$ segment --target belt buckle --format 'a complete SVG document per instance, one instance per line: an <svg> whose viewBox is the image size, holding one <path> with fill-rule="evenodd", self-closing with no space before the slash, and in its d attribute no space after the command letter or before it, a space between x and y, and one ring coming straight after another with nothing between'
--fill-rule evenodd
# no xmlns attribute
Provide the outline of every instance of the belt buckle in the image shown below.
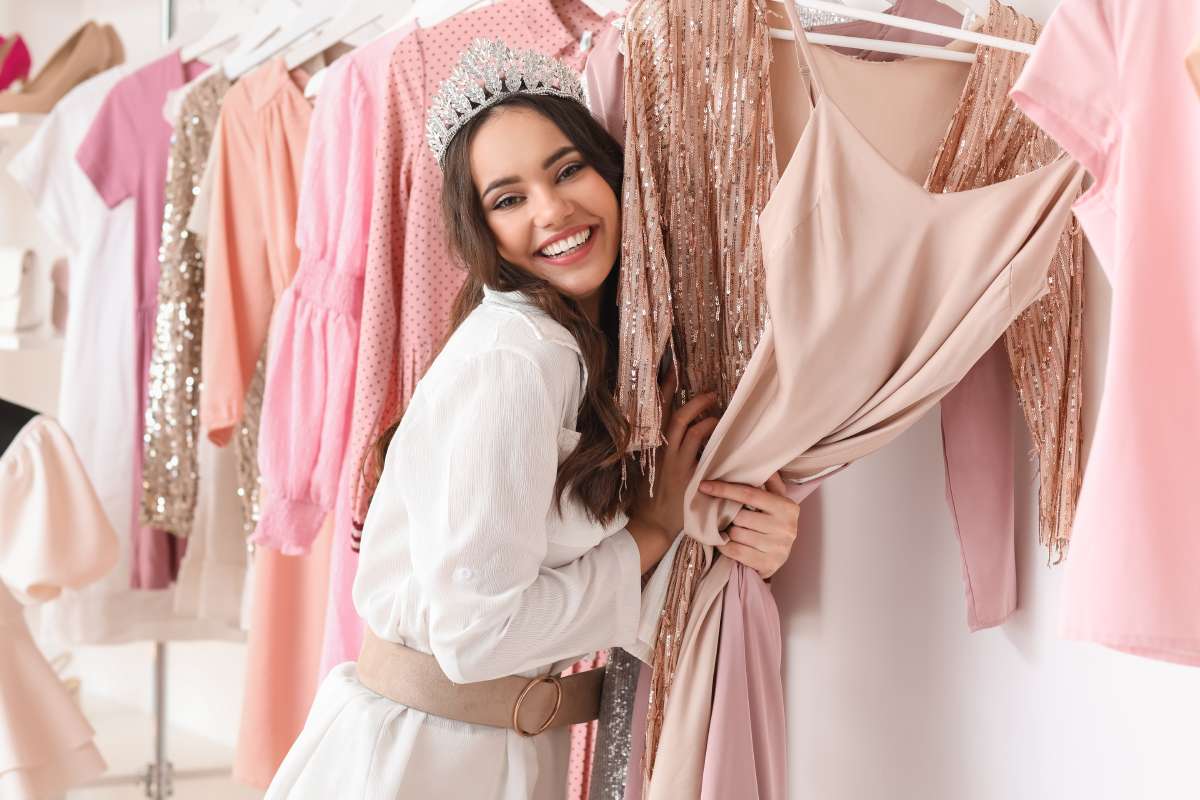
<svg viewBox="0 0 1200 800"><path fill-rule="evenodd" d="M545 732L553 723L561 707L563 696L563 689L561 681L556 675L544 675L530 679L518 696L514 704L512 715L512 726L518 735L525 737L533 737ZM529 731L522 729L519 720L520 705L537 685L548 682L553 684L556 690L556 697L553 710L543 724L535 730Z"/></svg>

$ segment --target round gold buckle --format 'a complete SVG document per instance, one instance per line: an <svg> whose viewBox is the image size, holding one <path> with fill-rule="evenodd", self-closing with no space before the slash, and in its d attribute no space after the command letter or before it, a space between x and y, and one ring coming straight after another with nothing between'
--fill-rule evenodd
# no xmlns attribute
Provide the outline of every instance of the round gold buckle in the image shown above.
<svg viewBox="0 0 1200 800"><path fill-rule="evenodd" d="M514 705L512 717L512 728L522 737L532 737L540 734L547 730L553 723L561 707L563 696L563 690L561 680L555 675L545 675L530 679L517 698ZM553 709L549 716L541 726L535 730L529 731L522 729L519 720L519 715L521 704L536 686L547 682L552 683L556 690L556 697Z"/></svg>

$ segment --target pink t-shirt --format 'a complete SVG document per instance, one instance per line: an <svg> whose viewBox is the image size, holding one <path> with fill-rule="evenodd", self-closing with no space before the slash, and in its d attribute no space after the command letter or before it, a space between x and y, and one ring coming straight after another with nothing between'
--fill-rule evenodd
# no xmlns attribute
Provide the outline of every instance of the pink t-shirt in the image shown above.
<svg viewBox="0 0 1200 800"><path fill-rule="evenodd" d="M169 91L177 89L203 72L207 65L199 61L183 64L177 49L124 77L109 92L76 153L77 161L109 209L132 197L135 204L134 284L136 295L136 318L133 322L137 373L135 428L137 432L134 479L131 488L138 500L133 508L140 508L142 460L142 433L147 394L148 374L156 316L159 273L158 254L161 238L167 164L172 128L162 117L162 105ZM134 534L134 555L131 577L132 588L165 589L175 579L186 541L168 533L138 526Z"/></svg>
<svg viewBox="0 0 1200 800"><path fill-rule="evenodd" d="M1200 437L1200 199L1200 107L1180 60L1200 27L1200 4L1193 0L1159 0L1151 10L1141 0L1064 0L1045 28L1040 41L1013 92L1016 103L1087 168L1097 180L1074 208L1113 285L1109 353L1093 445L1086 467L1064 582L1063 635L1154 658L1200 666L1200 495L1195 482L1195 460Z"/></svg>

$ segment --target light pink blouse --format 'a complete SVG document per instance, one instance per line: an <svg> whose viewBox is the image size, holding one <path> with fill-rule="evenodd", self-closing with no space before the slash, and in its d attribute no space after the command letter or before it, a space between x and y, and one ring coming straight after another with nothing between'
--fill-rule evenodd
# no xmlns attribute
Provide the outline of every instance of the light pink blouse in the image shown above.
<svg viewBox="0 0 1200 800"><path fill-rule="evenodd" d="M1200 245L1200 108L1180 59L1200 27L1200 5L1193 0L1160 0L1151 12L1138 0L1064 0L1050 19L1012 94L1018 105L1093 174L1095 182L1074 209L1113 285L1107 364L1091 451L1086 464L1063 586L1063 635L1144 656L1200 666L1200 498L1195 479L1197 445L1200 441L1200 277L1197 261Z"/></svg>

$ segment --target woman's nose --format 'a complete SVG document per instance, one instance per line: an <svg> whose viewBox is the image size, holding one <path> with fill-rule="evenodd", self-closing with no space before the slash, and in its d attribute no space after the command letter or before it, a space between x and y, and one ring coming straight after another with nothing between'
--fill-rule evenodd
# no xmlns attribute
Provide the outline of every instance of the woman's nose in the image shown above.
<svg viewBox="0 0 1200 800"><path fill-rule="evenodd" d="M551 190L539 193L536 202L535 223L539 227L551 230L561 227L570 218L574 211L574 205L558 191Z"/></svg>

